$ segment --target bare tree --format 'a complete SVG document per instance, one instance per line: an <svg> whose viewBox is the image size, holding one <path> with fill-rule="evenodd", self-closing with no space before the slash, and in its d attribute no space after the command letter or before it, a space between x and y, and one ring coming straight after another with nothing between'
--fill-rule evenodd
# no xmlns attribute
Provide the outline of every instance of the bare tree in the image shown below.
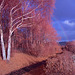
<svg viewBox="0 0 75 75"><path fill-rule="evenodd" d="M19 28L24 27L31 27L32 25L33 24L28 22L24 23L25 20L31 19L35 17L35 15L28 16L34 11L36 10L34 9L37 9L42 3L42 2L35 8L30 11L31 12L25 13L23 11L23 13L15 18L13 18L14 14L19 10L22 10L21 2L19 2L16 6L12 7L12 9L10 11L10 27L9 32L8 45L7 56L7 60L10 60L11 46L11 37L14 31ZM25 10L26 10L29 4L29 2L26 6ZM37 17L39 15L38 13Z"/></svg>
<svg viewBox="0 0 75 75"><path fill-rule="evenodd" d="M11 46L11 41L12 43L11 37L12 39L12 34L13 34L15 30L25 27L30 27L31 29L32 25L34 28L34 24L36 26L40 23L36 24L35 22L37 21L33 20L39 16L39 13L43 20L45 17L45 20L48 19L50 20L52 18L48 16L52 14L52 11L53 7L52 9L53 5L52 7L53 3L51 3L55 1L53 0L34 0L36 1L32 0L28 0L30 1L24 0L20 0L22 1L16 0L17 1L19 2L15 2L15 0L11 1L13 0L11 0L7 1L9 0L5 0L5 5L4 6L8 5L7 6L7 7L3 9L5 10L9 9L9 18L10 18L8 26L9 26L8 31L9 29L9 33L7 34L9 34L8 39L8 45L7 49L8 47L7 52L7 60L10 60ZM31 39L32 42L32 37L33 39L32 34L32 29L30 34L32 35L30 35ZM24 2L24 6L23 4ZM4 3L4 0L3 1ZM40 22L41 24L41 21Z"/></svg>
<svg viewBox="0 0 75 75"><path fill-rule="evenodd" d="M1 42L2 50L3 60L6 60L6 55L4 43L3 36L2 24L1 17L2 12L4 3L4 0L3 0L0 5L0 30L1 38Z"/></svg>

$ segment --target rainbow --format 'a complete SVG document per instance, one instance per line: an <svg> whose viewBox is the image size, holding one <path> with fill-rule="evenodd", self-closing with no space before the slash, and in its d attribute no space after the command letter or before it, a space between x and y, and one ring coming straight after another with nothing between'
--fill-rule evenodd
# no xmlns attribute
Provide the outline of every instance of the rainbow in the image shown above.
<svg viewBox="0 0 75 75"><path fill-rule="evenodd" d="M65 34L67 34L64 29L62 25L58 20L57 18L53 16L53 20L56 21L57 25L57 27L58 25L60 29L61 27L61 30L63 34L62 34L65 38L67 40L61 40L64 41L69 41L69 39L67 35ZM61 35L60 37L62 38ZM59 35L59 34L58 33L58 35Z"/></svg>

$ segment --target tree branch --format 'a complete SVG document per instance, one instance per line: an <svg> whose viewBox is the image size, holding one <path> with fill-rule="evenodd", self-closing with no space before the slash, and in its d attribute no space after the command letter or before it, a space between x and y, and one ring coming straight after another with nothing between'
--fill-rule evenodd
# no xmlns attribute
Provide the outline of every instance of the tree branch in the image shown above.
<svg viewBox="0 0 75 75"><path fill-rule="evenodd" d="M32 23L25 24L21 24L21 22L17 27L12 30L11 34L11 36L13 32L17 29L23 26L26 27L31 27L32 25L29 26L27 25ZM24 26L25 25L27 26Z"/></svg>
<svg viewBox="0 0 75 75"><path fill-rule="evenodd" d="M23 20L20 20L18 21L13 25L12 25L11 29L12 28L21 21Z"/></svg>
<svg viewBox="0 0 75 75"><path fill-rule="evenodd" d="M11 32L11 36L13 32L17 29L19 25L23 24L21 23L18 25L17 24L17 28L16 26Z"/></svg>
<svg viewBox="0 0 75 75"><path fill-rule="evenodd" d="M17 27L13 29L11 34L17 29L23 26L23 25L28 25L28 24L22 24L23 23L23 20L29 19L35 17L36 16L26 17L26 18L24 18L26 15L28 15L34 11L35 10L42 4L42 2L35 8L28 13L22 15L22 16L20 16L14 19L13 21L12 16L15 12L22 8L19 8L14 11L14 12L12 12L20 4L20 2L10 10L10 16L11 16L11 30L17 23L18 25L16 26ZM15 23L15 24L13 24L16 20L19 20L18 22ZM21 23L19 23L21 20L18 19L22 19L22 22ZM28 7L29 3L27 5L26 8ZM25 9L26 10L26 9ZM39 14L38 14L39 15ZM19 24L18 23L19 23ZM13 26L12 26L13 25Z"/></svg>
<svg viewBox="0 0 75 75"><path fill-rule="evenodd" d="M19 29L20 27L31 27L32 26L31 23L28 23L28 24L22 24L22 25L18 26ZM26 25L26 26L23 25ZM29 25L30 24L30 25Z"/></svg>
<svg viewBox="0 0 75 75"><path fill-rule="evenodd" d="M30 2L29 1L25 9L26 10L29 5Z"/></svg>
<svg viewBox="0 0 75 75"><path fill-rule="evenodd" d="M4 3L4 0L2 1L0 6L2 7Z"/></svg>
<svg viewBox="0 0 75 75"><path fill-rule="evenodd" d="M22 18L23 19L18 21L14 24L13 24L11 28L12 28L21 21L23 22L23 20L29 19L34 17L36 16L30 16L32 17Z"/></svg>
<svg viewBox="0 0 75 75"><path fill-rule="evenodd" d="M27 15L31 13L39 7L42 3L42 1L38 6L31 11L30 12L18 17L11 22L13 22L17 20L18 19L22 18L22 17Z"/></svg>
<svg viewBox="0 0 75 75"><path fill-rule="evenodd" d="M11 13L13 14L19 10L23 8L21 7L17 9L13 12Z"/></svg>
<svg viewBox="0 0 75 75"><path fill-rule="evenodd" d="M12 13L12 12L20 3L20 2L10 10L10 13Z"/></svg>

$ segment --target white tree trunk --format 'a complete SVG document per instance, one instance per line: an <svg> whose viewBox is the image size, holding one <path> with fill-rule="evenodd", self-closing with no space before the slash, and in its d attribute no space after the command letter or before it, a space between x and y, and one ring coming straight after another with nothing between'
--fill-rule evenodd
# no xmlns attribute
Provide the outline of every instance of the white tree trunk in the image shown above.
<svg viewBox="0 0 75 75"><path fill-rule="evenodd" d="M4 43L3 36L2 28L1 30L1 42L2 50L3 60L6 60L6 55Z"/></svg>
<svg viewBox="0 0 75 75"><path fill-rule="evenodd" d="M10 60L10 56L11 50L11 32L9 32L9 34L8 45L7 56L7 60Z"/></svg>
<svg viewBox="0 0 75 75"><path fill-rule="evenodd" d="M5 0L2 0L1 4L0 5L0 30L1 38L1 42L2 52L3 60L6 60L6 55L4 43L3 36L3 32L1 24L2 24L1 17L2 19L2 15L1 15L3 7L4 1Z"/></svg>

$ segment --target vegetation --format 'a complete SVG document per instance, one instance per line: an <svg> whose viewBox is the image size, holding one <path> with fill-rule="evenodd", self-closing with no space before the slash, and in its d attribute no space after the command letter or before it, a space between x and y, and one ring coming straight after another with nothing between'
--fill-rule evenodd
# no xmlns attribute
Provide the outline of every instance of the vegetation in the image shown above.
<svg viewBox="0 0 75 75"><path fill-rule="evenodd" d="M31 66L36 67L34 66L33 66L31 64L42 61L44 60L45 66L43 64L44 70L42 72L46 71L45 72L46 75L73 75L73 71L74 69L73 65L75 65L73 62L72 57L72 52L75 53L75 41L66 43L66 46L63 48L56 42L61 38L57 37L57 33L53 27L51 23L52 21L51 19L53 12L55 0L1 0L0 3L0 32L1 36L0 41L1 39L0 47L0 51L2 54L3 60L10 60L10 63L11 64L7 64L6 61L2 61L1 56L0 58L1 62L0 62L0 67L2 68L0 72L0 73L5 74L10 72L11 71L19 69L24 67L27 66L31 65L30 68L32 69ZM10 59L10 58L12 55L13 57ZM5 70L7 68L6 72ZM62 48L63 50L60 49ZM3 66L1 66L2 65L3 63ZM27 69L29 72L28 68ZM6 68L4 67L6 66ZM3 72L4 70L5 72ZM19 72L18 70L17 72ZM74 59L74 56L73 57Z"/></svg>
<svg viewBox="0 0 75 75"><path fill-rule="evenodd" d="M66 44L66 48L67 50L73 52L71 53L75 53L75 41L71 41L73 42L67 42Z"/></svg>
<svg viewBox="0 0 75 75"><path fill-rule="evenodd" d="M52 27L51 22L51 17L53 12L54 4L55 1L53 0L34 0L36 1L32 0L20 0L22 1L16 0L2 0L1 2L0 9L1 14L0 12L1 17L0 24L1 28L0 26L1 34L1 44L2 50L3 60L10 60L11 51L12 53L14 49L14 47L22 50L37 56L38 55L43 55L44 57L44 53L46 56L47 54L48 56L51 51L49 50L53 50L55 53L55 48L59 48L57 43L56 43L59 38L58 39L57 34L54 28ZM6 55L7 53L7 57L6 59ZM40 53L42 54L39 54Z"/></svg>
<svg viewBox="0 0 75 75"><path fill-rule="evenodd" d="M47 63L46 61L47 64L45 69L46 73L46 75L52 74L53 75L74 75L75 71L74 70L74 64L75 66L74 62L73 64L72 53L65 50L62 54L57 55L57 57L55 57L47 59Z"/></svg>

